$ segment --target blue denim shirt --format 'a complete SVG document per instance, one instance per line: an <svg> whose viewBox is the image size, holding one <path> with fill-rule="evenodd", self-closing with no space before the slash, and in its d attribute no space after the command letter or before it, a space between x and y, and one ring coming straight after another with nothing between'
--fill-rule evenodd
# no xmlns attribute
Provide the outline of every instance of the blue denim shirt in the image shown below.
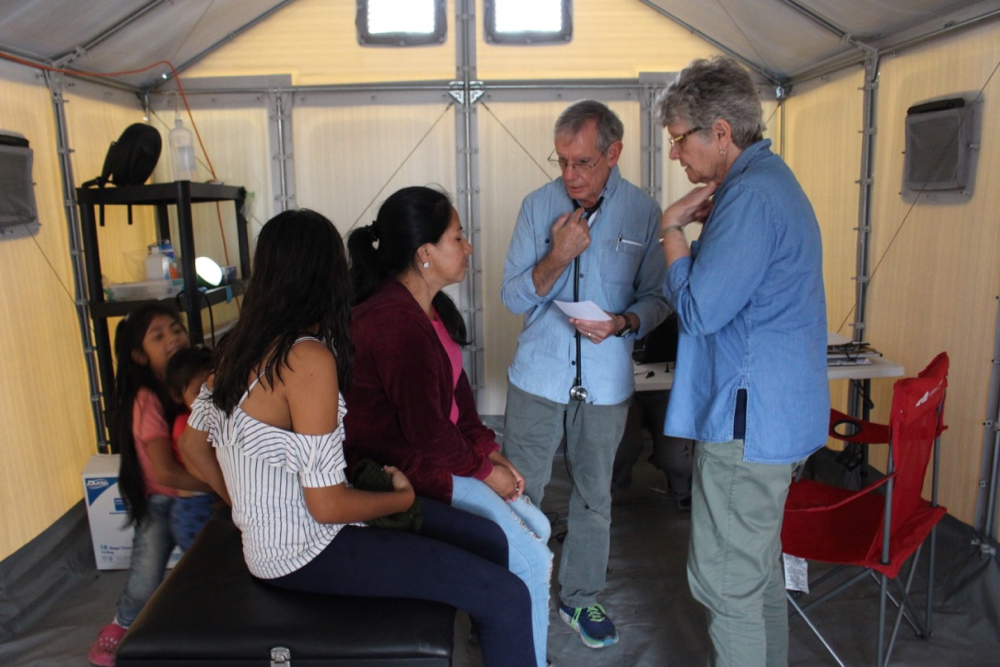
<svg viewBox="0 0 1000 667"><path fill-rule="evenodd" d="M609 313L633 312L640 318L640 331L624 338L611 337L598 344L582 340L582 383L589 393L588 402L603 405L619 404L629 398L635 389L631 358L633 339L654 329L670 312L660 288L666 272L662 250L657 243L660 207L650 196L621 177L618 167L612 168L603 193L603 202L592 218L590 246L581 254L579 301L590 300ZM558 217L575 209L561 178L529 194L523 202L507 254L501 286L501 300L512 313L524 315L524 327L518 338L517 352L507 375L510 382L524 391L558 403L568 403L575 376L575 329L553 301L573 301L572 262L545 297L536 294L531 272L551 249L551 227Z"/></svg>
<svg viewBox="0 0 1000 667"><path fill-rule="evenodd" d="M719 443L732 440L737 391L747 389L745 461L778 464L801 460L826 442L830 404L826 362L827 334L820 231L812 207L791 171L769 148L769 139L750 145L736 160L714 196L714 207L689 258L678 259L669 268L663 291L678 313L680 324L678 359L665 428L668 435Z"/></svg>

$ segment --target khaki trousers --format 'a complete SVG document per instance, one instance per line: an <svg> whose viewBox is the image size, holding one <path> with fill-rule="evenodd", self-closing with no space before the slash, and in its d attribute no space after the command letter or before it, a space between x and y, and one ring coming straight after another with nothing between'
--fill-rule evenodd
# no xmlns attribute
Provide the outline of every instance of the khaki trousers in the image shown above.
<svg viewBox="0 0 1000 667"><path fill-rule="evenodd" d="M708 609L713 655L709 664L718 666L767 667L787 666L788 660L788 621L781 556L781 528L785 501L792 476L793 464L778 465L743 462L743 440L736 440L725 443L696 442L692 499L692 527L687 570L692 595Z"/></svg>

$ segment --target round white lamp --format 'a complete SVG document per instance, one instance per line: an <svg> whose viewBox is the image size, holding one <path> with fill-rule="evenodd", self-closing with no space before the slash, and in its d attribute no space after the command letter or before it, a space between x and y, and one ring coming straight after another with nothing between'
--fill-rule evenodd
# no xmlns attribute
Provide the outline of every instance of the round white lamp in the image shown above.
<svg viewBox="0 0 1000 667"><path fill-rule="evenodd" d="M223 271L217 263L208 257L200 256L195 259L195 267L199 280L209 287L217 287L222 283Z"/></svg>

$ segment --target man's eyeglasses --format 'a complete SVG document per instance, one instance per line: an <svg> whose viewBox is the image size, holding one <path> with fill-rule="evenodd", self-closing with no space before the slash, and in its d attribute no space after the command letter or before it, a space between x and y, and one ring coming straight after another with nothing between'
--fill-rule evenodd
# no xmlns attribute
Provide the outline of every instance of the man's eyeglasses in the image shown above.
<svg viewBox="0 0 1000 667"><path fill-rule="evenodd" d="M596 158L591 159L587 158L571 162L561 157L555 157L555 149L548 158L548 162L564 171L569 168L573 168L577 173L592 171L606 154L602 153Z"/></svg>
<svg viewBox="0 0 1000 667"><path fill-rule="evenodd" d="M675 137L669 137L668 141L672 149L673 147L679 147L682 142L691 135L699 131L704 128L699 127L695 127L687 131L682 134Z"/></svg>

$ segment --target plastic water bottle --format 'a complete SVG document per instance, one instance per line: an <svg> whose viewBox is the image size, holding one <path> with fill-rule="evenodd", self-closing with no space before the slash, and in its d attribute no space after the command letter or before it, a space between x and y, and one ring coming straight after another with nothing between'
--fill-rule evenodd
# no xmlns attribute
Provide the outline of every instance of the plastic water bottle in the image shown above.
<svg viewBox="0 0 1000 667"><path fill-rule="evenodd" d="M158 243L148 245L148 255L145 261L146 271L146 279L150 281L155 280L164 280L170 278L170 259L161 251Z"/></svg>
<svg viewBox="0 0 1000 667"><path fill-rule="evenodd" d="M168 140L170 144L174 181L198 181L198 173L192 132L185 127L182 120L178 116L175 120L175 127L169 131Z"/></svg>

